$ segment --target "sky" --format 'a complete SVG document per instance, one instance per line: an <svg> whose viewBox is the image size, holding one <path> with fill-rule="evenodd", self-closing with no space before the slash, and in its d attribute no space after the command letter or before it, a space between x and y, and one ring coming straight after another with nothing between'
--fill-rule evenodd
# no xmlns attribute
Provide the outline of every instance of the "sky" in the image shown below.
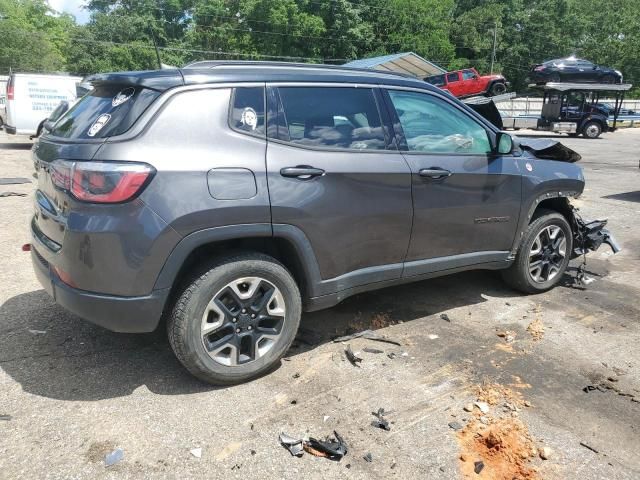
<svg viewBox="0 0 640 480"><path fill-rule="evenodd" d="M85 2L84 0L48 0L48 2L53 9L71 14L75 16L78 23L83 24L87 23L89 20L89 14L87 10L81 9Z"/></svg>

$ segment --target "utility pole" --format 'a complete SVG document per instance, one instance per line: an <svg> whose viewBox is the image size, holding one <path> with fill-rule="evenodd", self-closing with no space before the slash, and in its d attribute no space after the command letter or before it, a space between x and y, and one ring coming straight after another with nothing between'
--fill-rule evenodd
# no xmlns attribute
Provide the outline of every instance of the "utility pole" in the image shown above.
<svg viewBox="0 0 640 480"><path fill-rule="evenodd" d="M497 32L498 25L496 20L494 27L494 32L493 45L491 61L490 74L493 74L494 63L495 59L496 52Z"/></svg>
<svg viewBox="0 0 640 480"><path fill-rule="evenodd" d="M159 50L156 41L155 36L153 32L153 30L151 30L151 35L155 51L157 59L158 65L158 69L162 69L162 65Z"/></svg>

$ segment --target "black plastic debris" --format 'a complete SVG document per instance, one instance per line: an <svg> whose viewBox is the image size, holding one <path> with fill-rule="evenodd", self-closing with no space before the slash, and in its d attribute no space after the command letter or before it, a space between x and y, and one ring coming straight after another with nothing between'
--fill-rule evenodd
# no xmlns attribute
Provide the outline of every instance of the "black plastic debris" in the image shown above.
<svg viewBox="0 0 640 480"><path fill-rule="evenodd" d="M481 461L475 461L474 464L474 472L479 475L484 468L484 463Z"/></svg>
<svg viewBox="0 0 640 480"><path fill-rule="evenodd" d="M597 454L600 452L595 448L591 446L584 442L580 442L580 445Z"/></svg>
<svg viewBox="0 0 640 480"><path fill-rule="evenodd" d="M279 437L280 442L293 456L300 457L304 454L304 450L303 445L304 441L301 439L296 439L282 432Z"/></svg>
<svg viewBox="0 0 640 480"><path fill-rule="evenodd" d="M334 438L328 438L325 440L318 440L310 437L308 441L302 443L305 451L313 455L327 458L331 460L338 461L342 459L347 454L348 448L342 437L334 430Z"/></svg>
<svg viewBox="0 0 640 480"><path fill-rule="evenodd" d="M294 456L299 457L303 456L305 452L315 456L327 458L331 460L338 461L347 454L348 449L346 443L338 433L334 431L334 438L328 437L324 440L319 440L311 437L307 440L294 438L282 432L279 437L280 443Z"/></svg>
<svg viewBox="0 0 640 480"><path fill-rule="evenodd" d="M378 354L384 353L384 351L382 350L377 349L368 347L364 347L366 348L363 348L363 351L367 353Z"/></svg>
<svg viewBox="0 0 640 480"><path fill-rule="evenodd" d="M397 357L396 353L392 352L391 352L386 356L390 359L393 359Z"/></svg>
<svg viewBox="0 0 640 480"><path fill-rule="evenodd" d="M0 198L5 197L16 196L23 197L27 196L27 194L9 191L5 192L0 193Z"/></svg>
<svg viewBox="0 0 640 480"><path fill-rule="evenodd" d="M442 313L440 316L441 319L448 322L451 322L451 320L447 314L446 313Z"/></svg>
<svg viewBox="0 0 640 480"><path fill-rule="evenodd" d="M384 408L379 408L377 412L371 412L376 418L376 420L372 421L371 425L377 428L383 429L383 430L387 431L391 430L389 422L385 417L384 419L385 412Z"/></svg>
<svg viewBox="0 0 640 480"><path fill-rule="evenodd" d="M355 354L351 349L350 345L349 344L345 350L345 354L347 358L351 364L357 367L360 367L359 363L362 362L362 358L359 357L355 355Z"/></svg>
<svg viewBox="0 0 640 480"><path fill-rule="evenodd" d="M370 340L388 343L398 346L402 345L398 342L376 334L371 330L365 330L363 331L354 333L354 334L336 338L332 341L335 343L343 342L351 340L357 338L364 338Z"/></svg>
<svg viewBox="0 0 640 480"><path fill-rule="evenodd" d="M12 416L7 414L1 414L0 417L0 421L10 421L12 418Z"/></svg>
<svg viewBox="0 0 640 480"><path fill-rule="evenodd" d="M31 183L31 180L27 178L21 177L3 177L5 178L0 178L0 185L4 185L19 184Z"/></svg>
<svg viewBox="0 0 640 480"><path fill-rule="evenodd" d="M367 454L363 456L363 458L366 462L371 463L373 459L371 453L367 453Z"/></svg>

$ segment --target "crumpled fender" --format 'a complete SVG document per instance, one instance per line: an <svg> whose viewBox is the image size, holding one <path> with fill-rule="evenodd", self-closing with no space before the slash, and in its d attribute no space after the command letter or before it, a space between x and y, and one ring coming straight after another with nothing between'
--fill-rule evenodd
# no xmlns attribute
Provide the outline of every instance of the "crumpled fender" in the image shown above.
<svg viewBox="0 0 640 480"><path fill-rule="evenodd" d="M556 140L548 138L522 138L518 137L520 148L530 153L537 158L542 159L560 161L571 163L574 163L581 160L581 155L576 152L565 145Z"/></svg>

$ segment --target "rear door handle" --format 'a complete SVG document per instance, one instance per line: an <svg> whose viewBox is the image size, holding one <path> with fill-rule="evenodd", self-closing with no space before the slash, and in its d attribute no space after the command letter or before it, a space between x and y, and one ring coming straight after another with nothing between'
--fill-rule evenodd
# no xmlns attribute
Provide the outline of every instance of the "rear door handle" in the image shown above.
<svg viewBox="0 0 640 480"><path fill-rule="evenodd" d="M298 178L304 180L319 176L325 175L325 170L308 166L297 166L295 167L285 167L280 170L280 174L285 177Z"/></svg>
<svg viewBox="0 0 640 480"><path fill-rule="evenodd" d="M452 175L452 172L448 170L439 168L429 168L425 169L421 169L418 174L422 177L426 177L435 179L439 179L448 177Z"/></svg>

